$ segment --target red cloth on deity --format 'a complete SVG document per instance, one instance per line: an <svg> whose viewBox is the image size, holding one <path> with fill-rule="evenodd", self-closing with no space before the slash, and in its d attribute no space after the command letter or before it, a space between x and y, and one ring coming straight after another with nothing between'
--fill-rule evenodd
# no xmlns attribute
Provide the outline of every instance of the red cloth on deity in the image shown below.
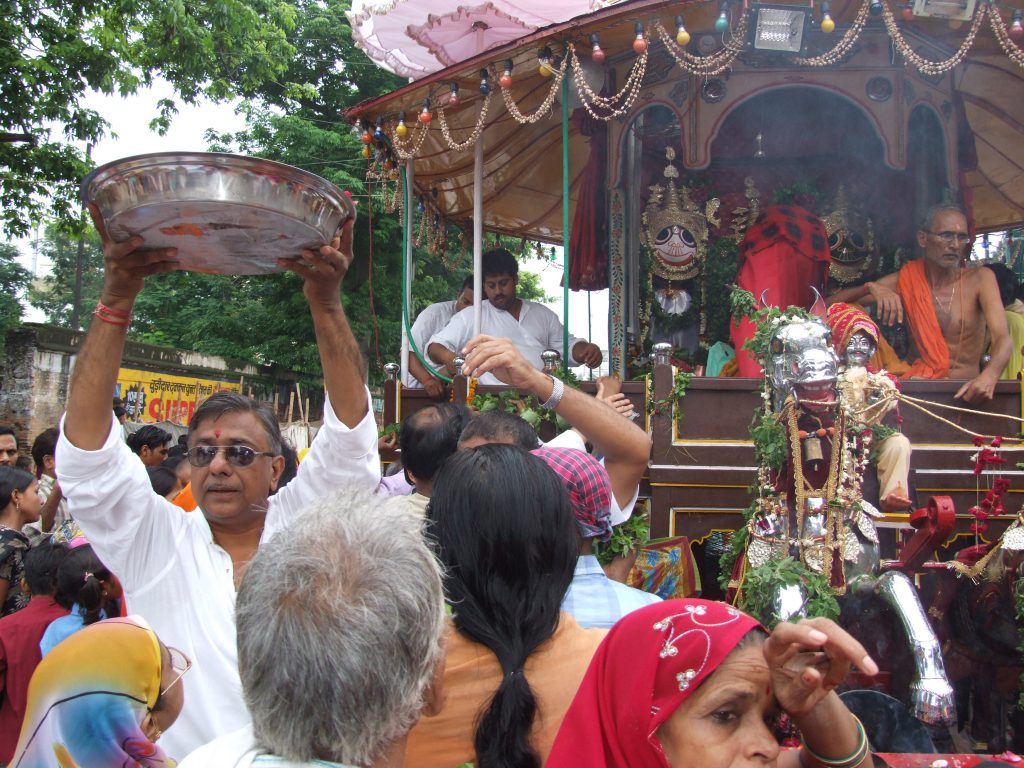
<svg viewBox="0 0 1024 768"><path fill-rule="evenodd" d="M758 222L748 230L740 246L738 269L736 282L739 287L752 293L759 303L762 297L768 305L781 307L794 306L809 308L815 299L813 288L823 294L830 258L827 236L820 219L802 207L784 205L773 205L766 208ZM756 326L752 320L744 319L730 326L740 377L759 377L763 374L761 368L751 353L743 348L744 343L755 334Z"/></svg>
<svg viewBox="0 0 1024 768"><path fill-rule="evenodd" d="M608 153L608 136L607 123L592 118L583 110L578 110L572 119L582 135L590 138L590 155L587 164L578 180L577 204L570 232L569 257L569 286L571 290L601 290L609 287L608 264L607 195L605 182Z"/></svg>

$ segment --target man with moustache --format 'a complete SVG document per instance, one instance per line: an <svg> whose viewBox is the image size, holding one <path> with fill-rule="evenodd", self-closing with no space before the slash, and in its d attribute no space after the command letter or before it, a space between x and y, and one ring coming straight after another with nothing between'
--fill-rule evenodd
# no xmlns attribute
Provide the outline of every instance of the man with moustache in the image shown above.
<svg viewBox="0 0 1024 768"><path fill-rule="evenodd" d="M521 299L516 296L518 280L518 263L514 255L502 247L487 252L482 256L483 284L487 300L481 304L481 334L502 338L509 338L532 365L538 369L544 368L541 353L547 349L562 350L564 329L554 312L540 303ZM427 347L430 358L454 373L452 362L474 335L474 320L472 312L462 312L455 315L445 328L432 336ZM601 364L603 357L599 347L583 339L570 337L570 366L585 365L594 369ZM500 384L490 373L479 380L484 384Z"/></svg>
<svg viewBox="0 0 1024 768"><path fill-rule="evenodd" d="M988 268L965 268L965 261L972 239L964 212L954 204L942 203L928 210L916 238L924 253L924 258L904 264L901 270L873 282L840 291L829 298L829 302L856 302L862 305L877 304L877 318L884 325L900 324L906 315L916 353L904 377L938 379L946 378L969 379L954 396L971 404L991 400L997 381L1010 356L1011 342L995 276ZM983 370L980 365L986 342L986 330L991 339L991 360Z"/></svg>
<svg viewBox="0 0 1024 768"><path fill-rule="evenodd" d="M323 423L295 480L276 493L285 463L279 425L271 408L233 392L218 392L199 405L189 425L188 441L192 491L199 509L187 514L153 491L145 468L125 444L110 406L134 302L148 276L177 268L175 249L146 249L140 236L115 244L93 212L104 246L105 266L101 296L75 366L57 450L57 474L71 512L104 564L121 579L130 611L145 618L163 641L181 650L193 661L193 670L182 678L187 706L160 744L171 757L182 758L197 747L249 723L239 678L234 615L237 588L258 547L289 526L302 509L338 489L373 490L379 482L377 432L364 379L364 363L341 302L341 284L353 257L351 219L331 243L303 253L302 260L277 262L304 279L303 292L312 314L327 395Z"/></svg>

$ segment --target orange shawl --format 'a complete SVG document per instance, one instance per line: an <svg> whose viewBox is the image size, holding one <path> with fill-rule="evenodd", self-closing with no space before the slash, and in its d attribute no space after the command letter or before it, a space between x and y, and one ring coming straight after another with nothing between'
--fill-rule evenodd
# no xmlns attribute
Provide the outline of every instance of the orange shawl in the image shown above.
<svg viewBox="0 0 1024 768"><path fill-rule="evenodd" d="M917 260L908 263L900 270L897 287L920 359L912 364L907 376L930 379L948 379L950 366L949 351L934 311L932 290L925 273L924 260Z"/></svg>

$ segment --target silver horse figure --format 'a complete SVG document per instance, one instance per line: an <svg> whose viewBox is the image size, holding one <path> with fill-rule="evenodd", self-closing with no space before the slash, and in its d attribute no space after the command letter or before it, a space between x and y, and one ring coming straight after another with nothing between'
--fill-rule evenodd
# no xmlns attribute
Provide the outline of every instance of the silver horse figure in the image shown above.
<svg viewBox="0 0 1024 768"><path fill-rule="evenodd" d="M876 399L869 390L891 386L884 374L870 374L851 365L849 378L832 348L830 329L820 318L784 313L771 334L764 364L771 409L785 430L789 457L786 467L772 471L761 467L759 507L748 524L745 557L750 568L790 554L812 571L826 575L836 595L873 593L892 609L908 637L916 669L911 686L911 707L916 717L931 725L947 725L955 720L954 694L946 676L940 644L928 620L915 587L904 573L880 569L877 531L873 519L881 515L861 494L861 484L870 451L870 426L884 415L884 409L863 407ZM784 619L803 614L807 601L799 587L779 587L775 601L776 613Z"/></svg>

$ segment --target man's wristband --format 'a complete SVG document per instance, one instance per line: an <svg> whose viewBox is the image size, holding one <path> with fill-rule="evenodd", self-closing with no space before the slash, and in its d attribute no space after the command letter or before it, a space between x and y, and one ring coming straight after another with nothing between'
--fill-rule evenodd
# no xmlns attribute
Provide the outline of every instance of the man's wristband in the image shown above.
<svg viewBox="0 0 1024 768"><path fill-rule="evenodd" d="M869 281L864 283L862 287L863 291L862 296L868 296L871 292L871 287L873 283Z"/></svg>
<svg viewBox="0 0 1024 768"><path fill-rule="evenodd" d="M126 327L130 325L131 320L131 316L130 312L119 310L109 307L100 301L96 306L93 313L94 317L109 324L121 327Z"/></svg>
<svg viewBox="0 0 1024 768"><path fill-rule="evenodd" d="M564 383L559 379L549 375L552 383L552 391L550 396L545 402L541 404L541 407L548 410L554 410L560 403L564 393Z"/></svg>

